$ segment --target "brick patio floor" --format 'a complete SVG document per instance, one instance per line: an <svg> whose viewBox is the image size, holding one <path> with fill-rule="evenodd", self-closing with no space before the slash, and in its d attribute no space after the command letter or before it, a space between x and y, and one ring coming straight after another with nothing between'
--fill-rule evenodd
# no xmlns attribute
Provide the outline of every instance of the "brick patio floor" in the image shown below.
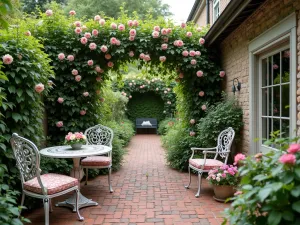
<svg viewBox="0 0 300 225"><path fill-rule="evenodd" d="M213 194L212 189L208 184L206 180L203 180L201 194L199 198L194 197L197 190L197 179L196 175L192 176L192 183L190 189L186 190L184 187L188 180L188 174L179 172L170 168L166 165L164 149L161 146L160 137L156 135L135 135L129 145L127 154L121 170L112 174L112 184L114 189L114 193L109 193L108 189L107 176L101 176L89 181L88 185L81 184L81 191L83 195L98 202L99 206L87 207L80 210L81 214L86 218L83 222L77 221L76 214L71 212L69 208L54 207L54 212L50 213L50 225L82 225L115 224L147 224L166 225L170 224L195 225L220 225L222 222L222 211L230 204L219 203L213 200ZM44 213L42 207L32 212L28 217L32 222L33 225L40 225L44 224ZM64 196L54 199L54 203L66 198Z"/></svg>

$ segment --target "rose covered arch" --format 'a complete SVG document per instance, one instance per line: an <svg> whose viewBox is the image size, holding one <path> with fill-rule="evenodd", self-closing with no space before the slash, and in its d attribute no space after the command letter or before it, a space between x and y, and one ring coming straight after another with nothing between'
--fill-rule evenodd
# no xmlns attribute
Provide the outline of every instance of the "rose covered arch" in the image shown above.
<svg viewBox="0 0 300 225"><path fill-rule="evenodd" d="M221 71L209 54L209 50L204 45L205 41L203 37L207 29L184 23L176 27L172 22L161 19L157 20L138 21L138 18L131 19L124 15L116 20L109 18L102 18L97 14L93 20L81 21L75 17L76 11L70 11L68 18L57 8L41 14L41 19L38 23L28 20L23 22L32 30L24 30L25 36L29 33L42 40L46 51L52 59L56 77L53 81L55 87L45 102L47 109L49 135L55 138L61 136L70 131L83 130L101 121L102 114L101 107L101 102L105 101L101 91L105 80L109 79L109 70L117 71L125 64L138 60L140 66L157 67L161 74L168 74L168 80L178 82L177 89L178 93L179 113L183 120L188 123L191 118L198 119L204 115L203 106L208 102L216 102L220 96L220 81L226 72ZM174 70L176 75L170 75Z"/></svg>

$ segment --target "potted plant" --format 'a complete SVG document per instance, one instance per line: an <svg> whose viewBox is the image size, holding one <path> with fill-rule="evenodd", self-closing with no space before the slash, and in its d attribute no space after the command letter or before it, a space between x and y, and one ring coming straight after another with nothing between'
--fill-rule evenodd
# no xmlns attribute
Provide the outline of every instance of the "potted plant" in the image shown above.
<svg viewBox="0 0 300 225"><path fill-rule="evenodd" d="M208 180L210 184L212 184L214 192L214 199L218 201L224 202L228 198L233 196L235 192L236 187L239 181L238 178L237 171L238 171L236 166L230 165L222 165L221 167L210 170L208 174L207 180Z"/></svg>
<svg viewBox="0 0 300 225"><path fill-rule="evenodd" d="M86 143L86 136L81 132L75 132L74 134L71 132L69 132L65 137L65 144L71 145L72 149L76 150L81 149L82 145Z"/></svg>

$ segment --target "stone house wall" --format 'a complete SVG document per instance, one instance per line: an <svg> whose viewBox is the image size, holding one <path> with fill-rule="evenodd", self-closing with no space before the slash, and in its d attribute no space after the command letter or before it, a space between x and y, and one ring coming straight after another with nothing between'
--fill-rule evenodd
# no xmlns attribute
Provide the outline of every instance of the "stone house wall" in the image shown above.
<svg viewBox="0 0 300 225"><path fill-rule="evenodd" d="M234 31L225 39L221 42L220 47L221 54L222 68L226 73L226 78L223 82L223 88L229 95L233 95L232 90L232 82L234 78L238 78L242 85L241 91L236 93L239 103L243 109L244 125L242 132L242 140L240 148L240 151L247 152L249 151L250 140L249 133L249 56L249 42L291 14L295 12L297 17L297 64L298 68L297 83L297 91L298 113L297 115L298 135L300 135L300 59L300 17L299 13L300 7L300 1L288 0L268 0L262 5Z"/></svg>

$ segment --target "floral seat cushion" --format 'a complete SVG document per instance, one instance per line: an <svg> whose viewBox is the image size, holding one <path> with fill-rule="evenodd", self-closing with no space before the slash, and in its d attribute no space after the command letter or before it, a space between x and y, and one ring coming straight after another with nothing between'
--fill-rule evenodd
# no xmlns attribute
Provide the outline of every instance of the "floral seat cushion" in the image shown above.
<svg viewBox="0 0 300 225"><path fill-rule="evenodd" d="M40 176L42 183L47 190L47 194L50 195L66 190L77 185L78 185L78 180L75 178L68 176L57 174L50 173L48 174L44 174ZM24 183L24 189L35 193L42 194L42 190L38 182L37 178L34 178L25 182Z"/></svg>
<svg viewBox="0 0 300 225"><path fill-rule="evenodd" d="M85 158L81 161L81 165L84 166L110 166L111 164L111 159L110 157L100 156L93 156Z"/></svg>
<svg viewBox="0 0 300 225"><path fill-rule="evenodd" d="M224 163L218 160L212 159L206 159L205 164L203 169L206 170L210 170L214 168L222 166ZM195 167L199 169L202 169L202 167L204 163L204 159L190 159L189 161L189 165L190 164Z"/></svg>

